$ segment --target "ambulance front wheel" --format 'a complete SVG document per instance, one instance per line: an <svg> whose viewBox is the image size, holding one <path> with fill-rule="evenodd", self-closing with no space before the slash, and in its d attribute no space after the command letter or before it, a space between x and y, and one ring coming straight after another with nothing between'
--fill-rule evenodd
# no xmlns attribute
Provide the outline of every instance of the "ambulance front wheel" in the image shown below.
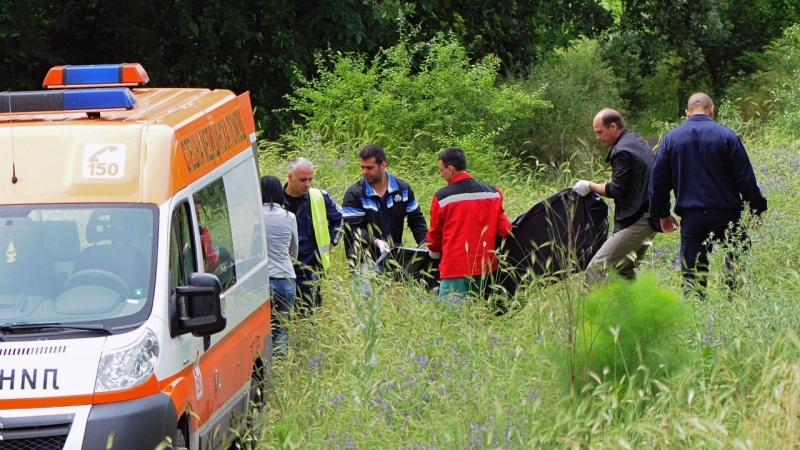
<svg viewBox="0 0 800 450"><path fill-rule="evenodd" d="M185 414L178 422L176 430L172 442L172 449L179 449L188 448L188 438L189 434L188 425L188 420Z"/></svg>

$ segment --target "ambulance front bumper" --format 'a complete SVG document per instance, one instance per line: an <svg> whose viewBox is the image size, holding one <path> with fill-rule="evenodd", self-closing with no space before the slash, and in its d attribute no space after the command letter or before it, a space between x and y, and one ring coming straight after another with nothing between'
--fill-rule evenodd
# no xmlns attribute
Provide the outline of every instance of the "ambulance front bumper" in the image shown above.
<svg viewBox="0 0 800 450"><path fill-rule="evenodd" d="M169 436L173 436L177 427L177 413L171 400L167 395L159 393L144 398L114 403L66 407L10 410L0 411L0 439L4 444L3 448L16 449L38 448L43 450L104 449L124 450L154 449Z"/></svg>

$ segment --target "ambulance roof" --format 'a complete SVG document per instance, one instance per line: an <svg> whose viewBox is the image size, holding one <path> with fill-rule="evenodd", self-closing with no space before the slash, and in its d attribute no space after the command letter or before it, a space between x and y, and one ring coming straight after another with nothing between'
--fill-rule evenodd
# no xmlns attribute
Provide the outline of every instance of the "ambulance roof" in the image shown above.
<svg viewBox="0 0 800 450"><path fill-rule="evenodd" d="M252 148L255 130L248 93L238 96L227 90L165 88L161 89L136 88L131 91L138 106L129 110L101 111L99 117L91 118L85 112L49 112L22 114L0 113L0 204L95 203L163 203L176 192L241 152ZM16 182L12 182L12 174L16 174Z"/></svg>

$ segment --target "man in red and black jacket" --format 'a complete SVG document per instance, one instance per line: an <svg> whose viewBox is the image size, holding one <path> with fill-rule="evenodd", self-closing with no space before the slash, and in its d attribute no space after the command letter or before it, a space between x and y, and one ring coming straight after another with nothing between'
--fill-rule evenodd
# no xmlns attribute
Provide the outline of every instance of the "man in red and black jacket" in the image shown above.
<svg viewBox="0 0 800 450"><path fill-rule="evenodd" d="M447 186L437 191L432 200L430 215L430 225L426 238L431 258L441 258L439 270L441 280L439 298L484 293L488 276L498 269L495 245L497 236L508 236L512 226L504 211L502 194L498 188L478 182L467 171L466 156L460 148L448 148L440 153L438 163L441 177L448 182Z"/></svg>

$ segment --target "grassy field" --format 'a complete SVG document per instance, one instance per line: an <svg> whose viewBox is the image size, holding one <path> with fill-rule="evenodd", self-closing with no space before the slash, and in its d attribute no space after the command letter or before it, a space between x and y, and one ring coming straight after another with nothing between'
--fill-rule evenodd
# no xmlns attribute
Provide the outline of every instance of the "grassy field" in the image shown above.
<svg viewBox="0 0 800 450"><path fill-rule="evenodd" d="M579 273L559 283L532 286L516 297L517 309L499 318L478 301L457 305L441 305L432 292L379 277L371 280L373 295L363 296L347 271L342 248L335 251L334 270L323 283L324 305L314 318L290 325L290 357L276 364L268 408L254 428L256 448L393 448L416 449L539 448L796 448L800 439L800 342L796 334L800 313L798 265L800 254L796 172L800 169L800 143L764 134L746 142L757 176L770 207L761 226L752 229L752 248L741 256L735 271L741 287L730 296L724 287L722 251L713 254L708 300L681 300L689 312L665 334L642 338L642 354L647 340L671 344L683 357L680 366L659 365L657 353L649 353L650 367L640 364L575 376L584 381L571 389L568 359L576 350L568 345L569 337L581 329L577 315L588 294ZM570 165L510 172L500 163L494 172L482 165L483 180L502 187L509 217L517 216L541 199L581 178L604 180L608 169L597 161L578 158ZM658 235L640 274L657 278L658 288L641 288L640 302L650 301L658 289L679 292L678 234ZM315 186L329 189L337 200L358 176L356 160L322 151L310 154L319 168ZM436 177L435 160L404 161L396 174L410 181L427 216L431 195L444 183ZM286 165L278 155L262 155L262 164L283 179ZM639 325L647 326L647 317L638 317Z"/></svg>

